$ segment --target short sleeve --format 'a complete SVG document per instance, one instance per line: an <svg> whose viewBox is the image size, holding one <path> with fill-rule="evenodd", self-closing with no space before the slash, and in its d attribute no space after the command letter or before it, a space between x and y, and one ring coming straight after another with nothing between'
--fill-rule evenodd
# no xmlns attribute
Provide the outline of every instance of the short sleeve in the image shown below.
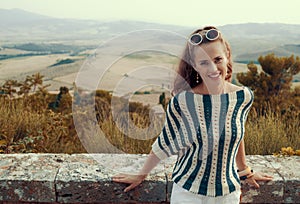
<svg viewBox="0 0 300 204"><path fill-rule="evenodd" d="M172 155L176 155L180 150L191 145L191 141L189 140L184 121L184 115L181 107L178 101L178 97L173 97L170 101L167 108L166 114L166 118L164 126L160 134L153 144L152 146L152 150L155 155L162 160Z"/></svg>

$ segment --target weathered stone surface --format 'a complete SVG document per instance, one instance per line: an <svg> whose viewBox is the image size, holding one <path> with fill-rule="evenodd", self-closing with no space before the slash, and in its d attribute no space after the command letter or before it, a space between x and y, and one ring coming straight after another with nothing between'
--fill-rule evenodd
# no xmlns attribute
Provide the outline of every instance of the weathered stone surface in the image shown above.
<svg viewBox="0 0 300 204"><path fill-rule="evenodd" d="M283 179L284 187L284 203L300 203L300 157L298 156L275 157L273 156L266 156L266 159L270 162L273 167Z"/></svg>
<svg viewBox="0 0 300 204"><path fill-rule="evenodd" d="M37 154L16 154L12 155L1 155L0 170L0 200L5 201L40 202L56 202L55 187L55 183L54 183L57 172L60 166L60 155L56 155L44 154L43 155Z"/></svg>
<svg viewBox="0 0 300 204"><path fill-rule="evenodd" d="M147 156L148 155L108 154L76 154L72 155L62 154L12 154L8 155L0 155L0 203L82 203L169 203L173 183L171 180L172 172L176 159L174 156L163 161L156 167L148 178L137 188L127 193L122 192L127 185L116 183L111 180L112 176L121 173L137 173L142 166ZM300 157L285 157L279 158L271 156L246 156L248 163L254 170L272 175L275 180L268 182L260 182L260 188L256 189L244 183L242 187L243 196L242 203L299 203L300 191L299 181L300 175Z"/></svg>
<svg viewBox="0 0 300 204"><path fill-rule="evenodd" d="M260 189L256 189L252 186L248 185L246 182L242 182L242 203L284 203L284 181L283 179L273 167L269 161L264 157L266 156L256 155L248 155L247 158L247 163L255 172L259 172L264 173L270 175L274 177L272 181L264 182L258 182L259 186L260 184Z"/></svg>
<svg viewBox="0 0 300 204"><path fill-rule="evenodd" d="M69 203L106 203L110 202L117 203L128 202L132 203L153 202L161 202L165 200L166 195L165 191L166 187L165 175L161 173L153 174L137 188L129 192L125 193L123 191L127 185L116 183L111 180L112 176L122 172L125 173L130 173L130 166L126 165L121 165L127 163L139 168L143 164L138 160L144 160L147 156L135 155L115 155L112 159L110 154L104 154L102 155L95 155L92 157L89 155L76 155L69 157L70 161L61 167L56 180L56 186L58 202ZM104 166L109 160L112 164L107 165L110 167ZM137 172L137 169L132 169L132 173ZM114 169L110 168L114 166Z"/></svg>

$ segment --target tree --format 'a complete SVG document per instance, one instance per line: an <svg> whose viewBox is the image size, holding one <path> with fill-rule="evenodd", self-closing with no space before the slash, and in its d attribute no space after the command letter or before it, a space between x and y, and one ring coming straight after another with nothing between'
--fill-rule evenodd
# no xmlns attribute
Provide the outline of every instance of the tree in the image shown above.
<svg viewBox="0 0 300 204"><path fill-rule="evenodd" d="M7 96L11 99L14 98L14 94L17 93L17 88L19 85L19 83L15 80L9 80L5 81L5 82L0 89L1 89L1 93Z"/></svg>
<svg viewBox="0 0 300 204"><path fill-rule="evenodd" d="M37 91L36 90L36 88L38 85L42 85L43 84L43 80L44 76L43 75L42 76L39 72L31 76L31 81L33 88L33 92Z"/></svg>
<svg viewBox="0 0 300 204"><path fill-rule="evenodd" d="M268 108L275 110L286 111L292 107L300 110L300 107L297 107L297 104L293 97L295 94L291 88L292 84L293 76L300 72L300 58L292 55L289 57L276 57L273 53L265 56L261 56L257 59L261 66L261 71L258 70L258 66L253 63L250 63L247 65L248 69L248 73L241 73L237 74L237 78L240 83L251 88L254 91L255 95L254 107L263 112Z"/></svg>

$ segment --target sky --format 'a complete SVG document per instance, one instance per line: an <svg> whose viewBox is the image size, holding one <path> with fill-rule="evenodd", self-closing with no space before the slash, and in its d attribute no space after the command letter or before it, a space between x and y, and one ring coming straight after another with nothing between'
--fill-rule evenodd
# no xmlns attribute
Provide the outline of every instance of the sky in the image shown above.
<svg viewBox="0 0 300 204"><path fill-rule="evenodd" d="M5 9L17 8L36 13L59 18L91 19L108 21L115 20L135 20L159 23L166 24L170 24L187 26L220 25L242 23L277 23L300 24L299 0L208 0L120 0L0 0L0 8Z"/></svg>

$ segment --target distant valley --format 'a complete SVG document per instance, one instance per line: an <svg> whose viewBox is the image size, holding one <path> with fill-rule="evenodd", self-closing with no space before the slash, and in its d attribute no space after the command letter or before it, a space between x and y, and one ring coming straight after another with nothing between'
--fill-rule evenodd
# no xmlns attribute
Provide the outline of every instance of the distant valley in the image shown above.
<svg viewBox="0 0 300 204"><path fill-rule="evenodd" d="M155 29L172 33L177 34L183 38L187 37L196 28L172 25L167 25L136 21L116 21L108 22L91 20L63 19L49 17L17 9L6 10L0 8L0 83L8 78L19 78L38 71L44 73L51 84L57 84L55 88L63 84L64 77L68 76L72 76L67 84L71 83L75 73L79 70L85 59L104 43L124 34L138 30ZM259 56L268 54L272 52L279 56L289 56L291 55L300 56L300 25L281 24L273 23L249 23L245 24L237 24L217 26L232 45L233 57L239 71L246 70L246 64L252 61L256 61ZM156 35L148 35L145 31L144 41L137 42L133 39L124 40L119 47L130 47L137 43L143 43L146 47L150 47L152 43L164 46L182 47L182 42L162 35L158 31ZM168 63L173 67L174 60L170 63L168 59L162 57L162 63ZM129 62L136 63L138 59L126 59L126 65L130 66ZM117 50L111 50L114 54Z"/></svg>

